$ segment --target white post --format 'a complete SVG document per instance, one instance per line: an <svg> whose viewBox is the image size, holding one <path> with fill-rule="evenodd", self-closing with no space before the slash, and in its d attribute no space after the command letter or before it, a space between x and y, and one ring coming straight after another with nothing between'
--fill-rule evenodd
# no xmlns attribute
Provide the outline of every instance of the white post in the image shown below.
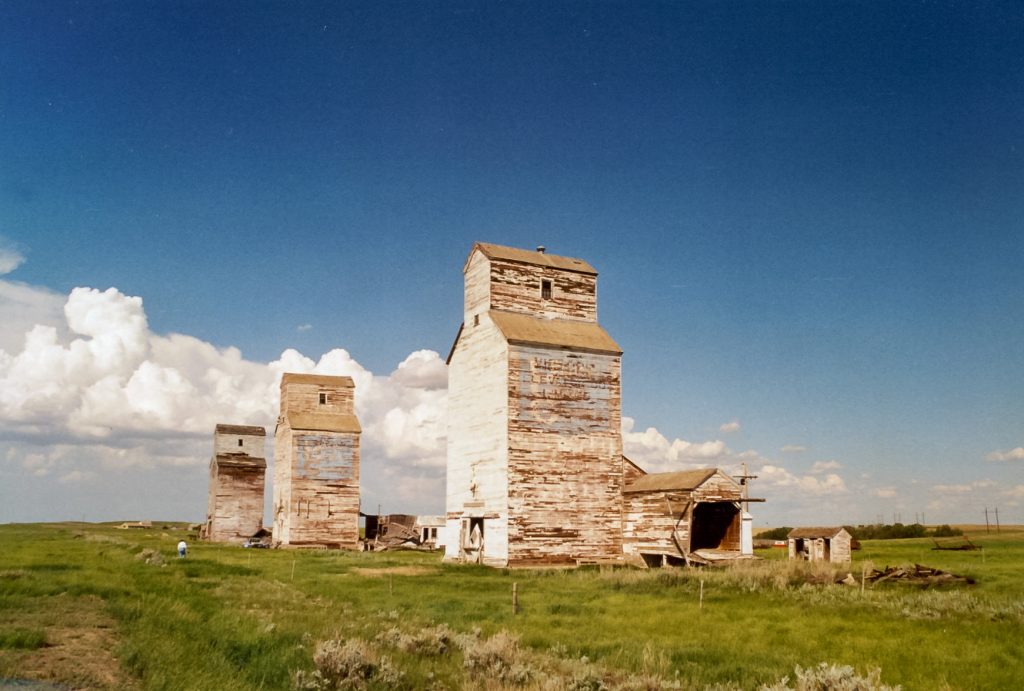
<svg viewBox="0 0 1024 691"><path fill-rule="evenodd" d="M741 515L741 555L753 555L752 515L744 510Z"/></svg>

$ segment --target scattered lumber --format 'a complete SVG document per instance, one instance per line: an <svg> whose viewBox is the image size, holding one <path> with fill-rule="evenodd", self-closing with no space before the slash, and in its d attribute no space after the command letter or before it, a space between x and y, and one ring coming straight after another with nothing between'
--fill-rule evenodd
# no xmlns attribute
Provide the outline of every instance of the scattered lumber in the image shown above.
<svg viewBox="0 0 1024 691"><path fill-rule="evenodd" d="M973 585L976 581L970 577L958 575L914 563L913 567L887 567L881 571L876 569L864 574L863 578L865 582L874 585L886 582L894 582L925 587L952 585ZM853 586L860 585L861 581L854 574L850 573L834 582L841 584Z"/></svg>
<svg viewBox="0 0 1024 691"><path fill-rule="evenodd" d="M972 543L968 537L965 534L962 538L963 542L944 542L940 543L938 540L933 538L936 546L931 549L936 550L965 551L979 550L981 547Z"/></svg>

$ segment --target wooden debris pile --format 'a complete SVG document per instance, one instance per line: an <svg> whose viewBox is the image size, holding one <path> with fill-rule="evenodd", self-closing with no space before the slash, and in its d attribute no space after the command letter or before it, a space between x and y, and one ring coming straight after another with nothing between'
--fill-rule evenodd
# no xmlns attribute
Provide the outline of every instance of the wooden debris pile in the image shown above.
<svg viewBox="0 0 1024 691"><path fill-rule="evenodd" d="M934 568L916 564L912 567L887 567L883 570L872 569L862 575L864 583L874 585L886 582L902 583L924 587L955 585L975 585L975 580L970 577L957 575ZM862 580L849 572L845 577L837 580L837 584L861 586Z"/></svg>
<svg viewBox="0 0 1024 691"><path fill-rule="evenodd" d="M962 538L962 542L956 541L949 541L940 543L938 540L933 539L935 546L931 549L936 550L963 551L981 550L981 547L972 543L968 537L965 534Z"/></svg>

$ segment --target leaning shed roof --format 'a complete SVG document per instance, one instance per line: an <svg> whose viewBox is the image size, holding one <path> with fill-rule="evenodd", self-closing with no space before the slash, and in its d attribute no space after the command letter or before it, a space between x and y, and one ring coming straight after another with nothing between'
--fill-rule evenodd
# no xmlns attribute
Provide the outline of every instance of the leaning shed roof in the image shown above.
<svg viewBox="0 0 1024 691"><path fill-rule="evenodd" d="M845 529L840 525L839 527L813 527L795 528L788 533L788 538L833 538Z"/></svg>
<svg viewBox="0 0 1024 691"><path fill-rule="evenodd" d="M239 435L262 436L266 435L265 428L260 426L252 426L221 424L217 424L215 430L215 434Z"/></svg>
<svg viewBox="0 0 1024 691"><path fill-rule="evenodd" d="M233 466L251 468L266 468L266 460L261 457L256 457L246 454L216 454L215 461L219 467L228 466Z"/></svg>
<svg viewBox="0 0 1024 691"><path fill-rule="evenodd" d="M566 257L482 242L476 242L469 255L470 259L477 249L490 259L497 259L540 266L544 266L586 274L597 275L597 271L587 262L576 258Z"/></svg>
<svg viewBox="0 0 1024 691"><path fill-rule="evenodd" d="M287 424L292 430L339 432L348 432L361 433L361 427L355 415L331 413L312 413L290 412L287 416Z"/></svg>
<svg viewBox="0 0 1024 691"><path fill-rule="evenodd" d="M282 388L286 384L314 384L327 386L346 387L351 388L355 386L353 379L347 376L335 376L315 374L283 373L281 381Z"/></svg>
<svg viewBox="0 0 1024 691"><path fill-rule="evenodd" d="M519 313L491 310L488 315L510 343L555 346L604 353L622 354L622 350L598 323L569 320L547 319Z"/></svg>
<svg viewBox="0 0 1024 691"><path fill-rule="evenodd" d="M623 493L678 490L692 490L698 487L718 472L716 468L704 468L694 470L660 473L650 473L636 479L623 488Z"/></svg>

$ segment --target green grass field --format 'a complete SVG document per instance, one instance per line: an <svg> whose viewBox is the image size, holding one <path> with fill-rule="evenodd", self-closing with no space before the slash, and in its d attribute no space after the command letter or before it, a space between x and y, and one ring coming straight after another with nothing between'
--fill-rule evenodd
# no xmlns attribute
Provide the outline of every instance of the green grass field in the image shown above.
<svg viewBox="0 0 1024 691"><path fill-rule="evenodd" d="M95 524L0 525L0 677L45 679L77 688L201 689L294 689L297 672L311 673L318 644L326 640L365 641L362 654L379 672L367 675L369 688L712 688L755 689L822 662L853 666L861 675L880 668L882 683L910 689L1007 689L1024 687L1024 529L970 535L982 552L933 552L931 540L867 541L846 570L858 575L863 565L924 564L976 578L975 586L926 591L900 584L865 588L808 583L831 580L828 567L787 563L782 550L765 550L764 561L715 570L659 569L498 570L441 564L440 554L397 552L380 554L250 549L191 541L188 559L176 559L174 547L185 531L175 528L129 531ZM146 549L158 552L165 564L148 563L137 557ZM514 582L519 593L520 613L512 614L511 593Z"/></svg>

